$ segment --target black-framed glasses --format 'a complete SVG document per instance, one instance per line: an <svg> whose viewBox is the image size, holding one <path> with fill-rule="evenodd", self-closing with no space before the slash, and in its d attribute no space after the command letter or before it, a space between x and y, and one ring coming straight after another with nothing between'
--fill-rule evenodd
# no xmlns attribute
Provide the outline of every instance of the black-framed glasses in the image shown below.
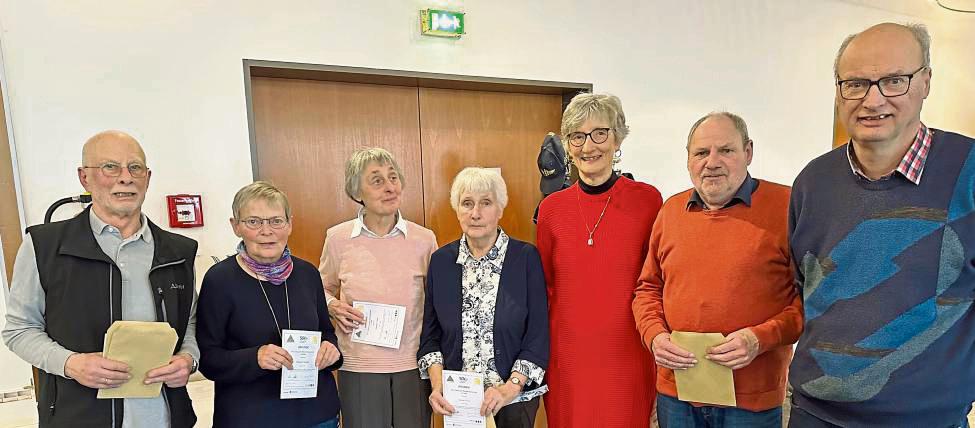
<svg viewBox="0 0 975 428"><path fill-rule="evenodd" d="M904 95L909 91L911 81L915 75L927 68L927 66L923 66L911 74L890 76L876 80L862 79L857 79L837 80L836 84L839 88L840 94L843 99L850 100L859 100L865 98L871 87L876 85L883 96L888 97L894 97Z"/></svg>
<svg viewBox="0 0 975 428"><path fill-rule="evenodd" d="M273 229L280 229L284 227L288 224L287 218L278 216L267 218L255 217L249 217L238 221L238 223L242 223L246 228L253 230L258 230L266 223Z"/></svg>
<svg viewBox="0 0 975 428"><path fill-rule="evenodd" d="M82 166L82 168L91 169L100 169L105 176L112 177L120 177L123 168L119 163L109 162L98 166ZM125 167L133 178L142 178L147 175L148 169L145 165L138 163L131 163Z"/></svg>
<svg viewBox="0 0 975 428"><path fill-rule="evenodd" d="M608 138L611 128L597 128L588 133L578 132L569 133L567 137L569 144L575 147L582 147L585 143L586 139L589 138L596 144L604 143Z"/></svg>

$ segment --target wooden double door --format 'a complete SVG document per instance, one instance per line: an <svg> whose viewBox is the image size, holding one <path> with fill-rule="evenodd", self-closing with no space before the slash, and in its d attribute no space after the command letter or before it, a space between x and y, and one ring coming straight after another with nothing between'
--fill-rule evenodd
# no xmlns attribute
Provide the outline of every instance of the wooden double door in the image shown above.
<svg viewBox="0 0 975 428"><path fill-rule="evenodd" d="M405 218L432 229L442 245L459 238L461 233L456 215L449 202L449 189L455 175L466 166L499 167L508 187L509 201L500 224L511 237L533 242L535 233L531 217L541 198L536 160L540 145L548 131L558 131L561 119L562 95L480 91L261 77L254 77L251 85L257 178L273 182L288 194L295 217L294 230L289 242L294 254L315 264L320 257L326 228L355 217L359 205L344 194L344 163L355 150L367 147L381 147L391 152L403 170L404 190L401 211Z"/></svg>
<svg viewBox="0 0 975 428"><path fill-rule="evenodd" d="M288 194L295 220L289 244L295 255L316 264L320 258L326 229L354 217L360 206L344 194L344 163L355 150L367 147L381 147L391 152L403 170L404 191L401 212L405 218L432 229L441 245L460 238L461 232L456 215L449 202L449 191L454 176L466 166L499 167L508 187L509 201L500 223L506 233L518 239L535 242L532 215L541 198L536 158L546 132L559 130L563 98L559 95L416 87L263 77L254 77L251 82L256 178L273 182ZM544 410L540 410L536 427L547 427ZM434 426L443 426L438 417Z"/></svg>

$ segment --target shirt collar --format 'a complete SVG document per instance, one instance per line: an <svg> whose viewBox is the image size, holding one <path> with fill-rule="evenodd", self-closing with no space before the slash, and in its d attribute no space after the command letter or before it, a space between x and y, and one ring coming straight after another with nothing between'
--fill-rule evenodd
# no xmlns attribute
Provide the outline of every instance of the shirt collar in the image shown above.
<svg viewBox="0 0 975 428"><path fill-rule="evenodd" d="M365 211L363 207L360 207L358 211L356 219L354 220L350 238L354 238L357 237L364 232L368 234L369 236L383 238L395 236L398 230L406 238L408 229L406 220L402 216L401 212L397 211L397 220L393 228L390 233L384 236L380 236L367 228L364 223L364 217Z"/></svg>
<svg viewBox="0 0 975 428"><path fill-rule="evenodd" d="M744 181L728 203L721 208L727 208L736 204L742 203L749 207L752 205L752 195L758 186L758 180L753 178L746 171L746 176ZM688 210L695 205L701 206L703 209L707 209L706 205L695 188L693 189L686 206Z"/></svg>
<svg viewBox="0 0 975 428"><path fill-rule="evenodd" d="M91 228L95 235L101 235L107 232L119 237L121 240L121 234L118 228L107 223L98 217L94 210L91 210L89 217ZM132 241L137 239L141 239L147 243L152 244L152 236L148 229L148 220L144 213L140 213L140 220L141 226L132 236L125 239L128 241Z"/></svg>
<svg viewBox="0 0 975 428"><path fill-rule="evenodd" d="M856 177L869 181L880 181L890 179L894 173L898 173L914 184L919 186L921 178L931 146L933 134L931 130L922 123L921 123L914 141L894 171L876 180L871 180L863 173L855 156L854 148L852 142L852 138L847 145L847 154L851 169Z"/></svg>
<svg viewBox="0 0 975 428"><path fill-rule="evenodd" d="M478 261L485 260L494 265L497 269L501 269L509 238L499 226L498 231L498 236L492 248L480 259L475 258L468 247L466 235L462 235L459 245L458 257L456 263L460 265L464 265L469 261Z"/></svg>

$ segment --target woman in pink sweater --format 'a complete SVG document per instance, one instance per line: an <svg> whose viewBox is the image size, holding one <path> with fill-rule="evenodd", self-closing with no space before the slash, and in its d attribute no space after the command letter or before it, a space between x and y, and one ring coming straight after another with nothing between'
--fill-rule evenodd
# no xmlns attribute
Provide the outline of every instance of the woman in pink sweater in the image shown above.
<svg viewBox="0 0 975 428"><path fill-rule="evenodd" d="M390 153L380 147L356 151L346 163L345 193L362 206L356 218L332 227L327 231L320 267L329 312L335 326L344 360L337 380L342 404L343 426L349 428L390 426L412 428L429 428L431 408L426 400L430 393L430 384L420 379L415 356L418 348L423 316L425 278L431 254L437 249L437 242L433 232L403 218L399 211L403 187L402 171ZM358 328L367 322L363 312L355 307L363 303L375 303L396 306L404 321L399 344L370 344L353 337Z"/></svg>

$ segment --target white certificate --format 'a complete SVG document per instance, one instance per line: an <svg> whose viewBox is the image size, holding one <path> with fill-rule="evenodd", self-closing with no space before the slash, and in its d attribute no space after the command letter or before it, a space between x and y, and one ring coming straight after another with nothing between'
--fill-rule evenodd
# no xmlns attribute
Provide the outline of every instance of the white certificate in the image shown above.
<svg viewBox="0 0 975 428"><path fill-rule="evenodd" d="M315 363L321 340L321 332L315 331L291 330L284 329L282 333L283 339L283 348L293 357L292 370L282 367L281 372L281 382L280 399L312 398L317 396L318 379L319 373Z"/></svg>
<svg viewBox="0 0 975 428"><path fill-rule="evenodd" d="M486 419L479 414L484 395L483 375L475 373L458 371L443 370L442 380L443 386L443 396L455 409L454 415L444 416L444 428L486 428Z"/></svg>
<svg viewBox="0 0 975 428"><path fill-rule="evenodd" d="M357 301L353 301L352 306L363 313L366 322L351 332L351 341L354 342L398 349L400 345L404 324L405 312L406 308L402 306Z"/></svg>

